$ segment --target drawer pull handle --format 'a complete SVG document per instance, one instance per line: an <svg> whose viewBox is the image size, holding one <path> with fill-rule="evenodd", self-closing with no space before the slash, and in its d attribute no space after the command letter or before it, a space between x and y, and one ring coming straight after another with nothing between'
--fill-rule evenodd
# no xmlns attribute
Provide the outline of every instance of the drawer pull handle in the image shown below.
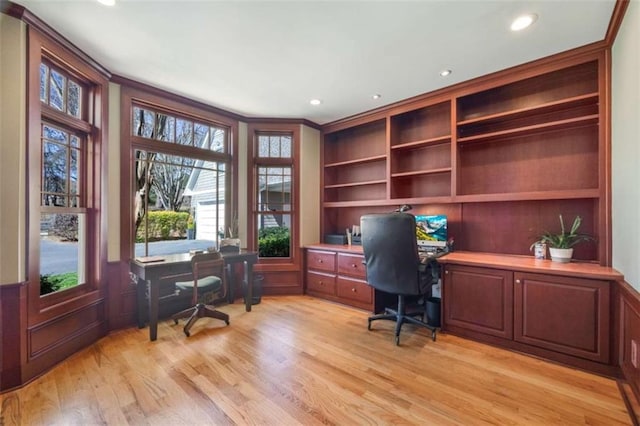
<svg viewBox="0 0 640 426"><path fill-rule="evenodd" d="M352 264L352 265L353 268L357 268L357 265L356 264Z"/></svg>
<svg viewBox="0 0 640 426"><path fill-rule="evenodd" d="M319 281L319 285L323 286L324 285L323 281Z"/></svg>
<svg viewBox="0 0 640 426"><path fill-rule="evenodd" d="M355 293L356 292L356 288L352 288L351 291Z"/></svg>
<svg viewBox="0 0 640 426"><path fill-rule="evenodd" d="M318 263L323 263L323 260L322 259L318 259Z"/></svg>

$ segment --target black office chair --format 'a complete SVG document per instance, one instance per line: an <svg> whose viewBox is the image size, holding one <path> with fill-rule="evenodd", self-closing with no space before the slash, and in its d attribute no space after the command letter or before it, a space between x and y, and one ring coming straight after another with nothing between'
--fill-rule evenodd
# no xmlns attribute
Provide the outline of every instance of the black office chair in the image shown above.
<svg viewBox="0 0 640 426"><path fill-rule="evenodd" d="M432 275L428 269L429 265L421 264L416 239L416 221L413 215L405 213L390 213L388 214L369 214L361 217L361 223L362 245L364 253L368 284L378 290L398 295L398 306L397 310L385 308L385 313L372 316L368 318L368 329L371 330L372 321L383 319L396 321L395 334L395 344L399 345L399 337L401 328L404 323L411 323L432 330L432 340L436 341L436 328L430 325L424 321L426 315L424 307L413 312L407 312L406 301L407 296L422 296L426 299L427 294L433 281ZM423 320L415 318L421 316Z"/></svg>
<svg viewBox="0 0 640 426"><path fill-rule="evenodd" d="M224 260L219 252L207 253L197 254L192 257L191 262L193 274L193 281L175 282L176 289L180 292L191 293L193 306L180 312L172 316L176 324L178 324L178 320L184 318L189 318L183 329L187 337L190 336L190 330L193 325L199 318L206 317L216 318L224 321L229 326L229 315L217 310L211 305L217 293L221 299L225 297L227 289L225 275L225 269Z"/></svg>

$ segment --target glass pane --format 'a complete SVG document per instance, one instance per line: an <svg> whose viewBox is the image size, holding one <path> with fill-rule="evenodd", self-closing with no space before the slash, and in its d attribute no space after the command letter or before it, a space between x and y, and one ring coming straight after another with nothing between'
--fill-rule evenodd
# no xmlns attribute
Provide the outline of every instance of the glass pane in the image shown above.
<svg viewBox="0 0 640 426"><path fill-rule="evenodd" d="M225 225L225 206L224 202L225 184L224 174L216 168L220 164L176 155L139 152L135 155L139 158L134 166L137 177L136 206L137 210L134 215L136 227L136 237L135 252L136 256L146 256L188 252L191 249L205 249L217 246L220 237L224 235ZM147 169L151 179L146 181Z"/></svg>
<svg viewBox="0 0 640 426"><path fill-rule="evenodd" d="M132 128L133 134L139 136L147 138L151 138L154 130L155 117L155 113L141 108L136 107L134 110L134 115L133 119L134 127Z"/></svg>
<svg viewBox="0 0 640 426"><path fill-rule="evenodd" d="M211 127L211 150L215 152L226 152L226 130L224 129L217 128Z"/></svg>
<svg viewBox="0 0 640 426"><path fill-rule="evenodd" d="M70 172L70 195L74 196L78 194L78 180L79 166L78 162L79 156L79 151L75 149L71 149L70 164L69 168Z"/></svg>
<svg viewBox="0 0 640 426"><path fill-rule="evenodd" d="M158 113L156 116L156 122L157 128L155 129L156 139L171 142L173 142L173 138L175 118L167 115Z"/></svg>
<svg viewBox="0 0 640 426"><path fill-rule="evenodd" d="M86 218L84 214L42 214L40 228L40 294L42 295L71 288L86 281Z"/></svg>
<svg viewBox="0 0 640 426"><path fill-rule="evenodd" d="M66 193L67 165L67 148L56 143L45 142L43 145L43 192L63 194Z"/></svg>
<svg viewBox="0 0 640 426"><path fill-rule="evenodd" d="M193 123L189 121L183 120L178 118L176 122L176 143L184 145L193 145Z"/></svg>
<svg viewBox="0 0 640 426"><path fill-rule="evenodd" d="M77 118L81 117L80 111L81 87L76 83L69 79L68 84L67 111L67 113Z"/></svg>
<svg viewBox="0 0 640 426"><path fill-rule="evenodd" d="M194 145L199 148L208 149L209 143L208 134L209 136L209 126L199 123L195 123L194 128Z"/></svg>
<svg viewBox="0 0 640 426"><path fill-rule="evenodd" d="M79 137L75 135L71 135L71 146L76 148L80 147L80 139Z"/></svg>
<svg viewBox="0 0 640 426"><path fill-rule="evenodd" d="M265 158L269 156L269 137L264 135L260 135L258 138L258 156L261 157Z"/></svg>
<svg viewBox="0 0 640 426"><path fill-rule="evenodd" d="M276 214L266 213L257 215L258 241L258 251L260 257L289 257L291 244L290 240L291 214Z"/></svg>
<svg viewBox="0 0 640 426"><path fill-rule="evenodd" d="M55 141L64 144L68 144L68 134L62 130L52 127L48 125L43 125L43 137L52 141Z"/></svg>
<svg viewBox="0 0 640 426"><path fill-rule="evenodd" d="M276 158L280 157L280 148L279 137L273 136L268 139L270 139L269 146L269 157Z"/></svg>
<svg viewBox="0 0 640 426"><path fill-rule="evenodd" d="M281 139L281 154L282 158L291 158L292 156L291 150L292 146L292 137L290 136L282 136Z"/></svg>
<svg viewBox="0 0 640 426"><path fill-rule="evenodd" d="M45 103L47 103L47 88L49 68L44 64L40 64L40 100Z"/></svg>
<svg viewBox="0 0 640 426"><path fill-rule="evenodd" d="M66 82L66 78L62 75L52 69L50 73L50 84L49 105L54 108L60 111L64 111L64 101L66 90L65 91Z"/></svg>

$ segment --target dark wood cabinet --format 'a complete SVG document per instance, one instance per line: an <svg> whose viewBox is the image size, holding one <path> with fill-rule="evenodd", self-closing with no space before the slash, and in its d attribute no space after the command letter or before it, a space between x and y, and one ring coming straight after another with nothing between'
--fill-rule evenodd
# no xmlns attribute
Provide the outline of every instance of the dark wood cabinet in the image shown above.
<svg viewBox="0 0 640 426"><path fill-rule="evenodd" d="M445 276L442 297L445 305L444 310L444 322L447 330L452 331L459 329L469 330L495 336L506 339L513 339L513 276L512 272L496 269L457 266L445 267Z"/></svg>
<svg viewBox="0 0 640 426"><path fill-rule="evenodd" d="M393 306L396 302L393 296L377 292L366 283L366 269L363 262L362 246L348 246L324 244L305 246L305 290L307 294L373 312L381 312L385 306Z"/></svg>
<svg viewBox="0 0 640 426"><path fill-rule="evenodd" d="M610 358L609 344L610 308L610 283L606 281L516 272L514 276L514 340L530 345L608 364Z"/></svg>
<svg viewBox="0 0 640 426"><path fill-rule="evenodd" d="M600 373L609 373L608 366L613 363L611 343L611 289L615 281L621 279L621 275L611 268L592 264L560 264L546 260L536 260L529 257L496 255L483 253L455 252L438 259L444 266L442 294L443 306L443 331L520 351Z"/></svg>

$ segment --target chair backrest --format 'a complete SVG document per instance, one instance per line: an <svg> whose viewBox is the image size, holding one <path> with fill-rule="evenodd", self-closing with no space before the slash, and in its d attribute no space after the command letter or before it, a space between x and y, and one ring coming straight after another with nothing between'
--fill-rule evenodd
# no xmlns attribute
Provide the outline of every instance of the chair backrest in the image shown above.
<svg viewBox="0 0 640 426"><path fill-rule="evenodd" d="M224 259L220 252L214 251L216 252L211 252L195 254L192 258L191 262L194 282L208 276L215 276L221 279L223 297L226 296L227 287L226 282L225 264Z"/></svg>
<svg viewBox="0 0 640 426"><path fill-rule="evenodd" d="M419 269L420 265L416 236L416 221L413 215L405 213L390 213L388 214L369 214L361 217L361 225L362 242L367 274L367 282L373 287L379 290L394 294L413 295L422 294Z"/></svg>

